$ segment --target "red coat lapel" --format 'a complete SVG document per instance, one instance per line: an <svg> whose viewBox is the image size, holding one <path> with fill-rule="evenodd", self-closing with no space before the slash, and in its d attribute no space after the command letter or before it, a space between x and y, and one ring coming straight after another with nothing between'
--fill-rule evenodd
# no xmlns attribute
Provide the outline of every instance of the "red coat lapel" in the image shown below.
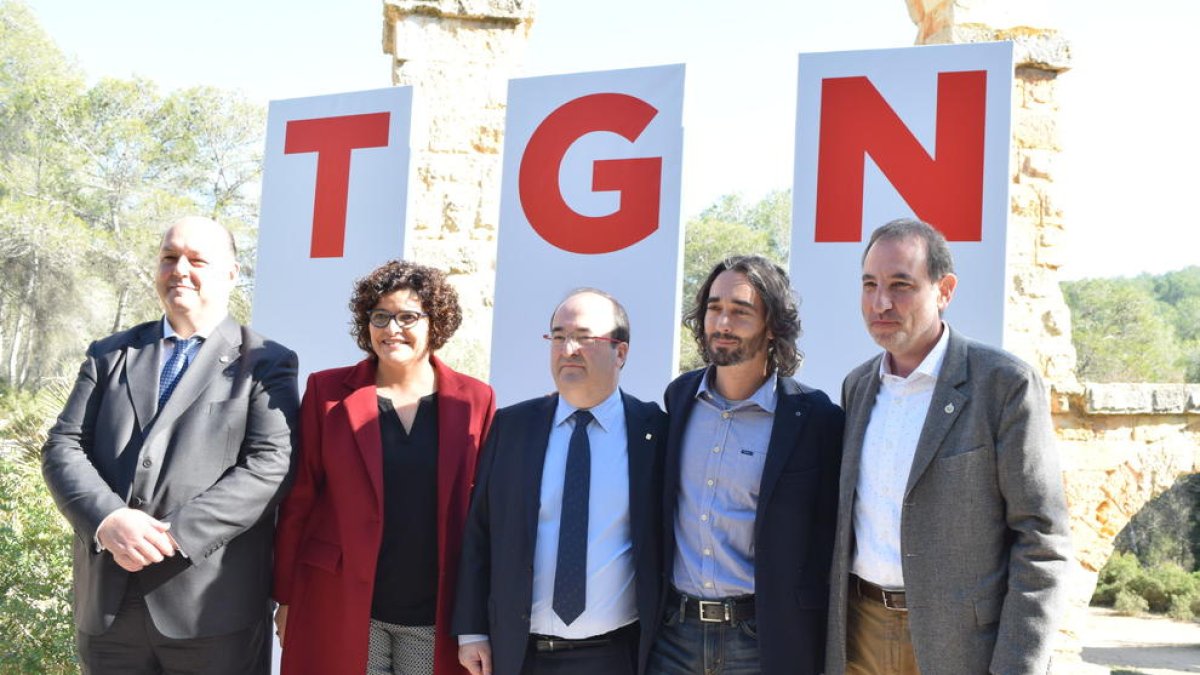
<svg viewBox="0 0 1200 675"><path fill-rule="evenodd" d="M377 513L383 514L382 446L378 412L378 404L375 383L375 362L369 358L361 361L349 372L342 382L347 391L344 401L353 436L361 456L376 498Z"/></svg>

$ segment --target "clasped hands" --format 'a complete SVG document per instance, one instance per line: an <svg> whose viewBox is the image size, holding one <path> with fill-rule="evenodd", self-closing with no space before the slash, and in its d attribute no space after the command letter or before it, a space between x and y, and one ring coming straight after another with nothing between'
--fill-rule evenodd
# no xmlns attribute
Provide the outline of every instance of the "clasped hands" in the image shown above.
<svg viewBox="0 0 1200 675"><path fill-rule="evenodd" d="M113 512L102 521L95 535L101 546L110 553L119 566L130 572L136 572L174 555L178 549L177 543L168 532L170 525L136 509L125 507Z"/></svg>

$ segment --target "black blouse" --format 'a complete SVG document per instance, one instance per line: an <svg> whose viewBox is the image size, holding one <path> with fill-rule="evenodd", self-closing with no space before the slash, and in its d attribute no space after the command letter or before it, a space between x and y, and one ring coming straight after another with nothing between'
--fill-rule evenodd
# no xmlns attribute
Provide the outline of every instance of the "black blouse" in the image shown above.
<svg viewBox="0 0 1200 675"><path fill-rule="evenodd" d="M437 468L438 444L436 395L431 394L420 399L411 430L406 432L390 400L377 396L383 455L384 517L382 538L378 559L371 613L373 619L389 623L414 626L432 626L435 620L438 570L437 503Z"/></svg>

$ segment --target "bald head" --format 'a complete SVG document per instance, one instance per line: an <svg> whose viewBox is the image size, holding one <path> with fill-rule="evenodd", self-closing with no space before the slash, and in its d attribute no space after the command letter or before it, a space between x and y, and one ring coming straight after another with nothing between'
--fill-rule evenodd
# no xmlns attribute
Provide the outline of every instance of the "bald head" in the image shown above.
<svg viewBox="0 0 1200 675"><path fill-rule="evenodd" d="M160 246L158 267L156 277L156 289L172 328L182 337L190 337L195 331L213 327L227 315L230 294L236 282L238 269L236 250L231 233L213 220L197 216L189 216L176 221L165 232Z"/></svg>
<svg viewBox="0 0 1200 675"><path fill-rule="evenodd" d="M184 227L215 230L220 232L226 244L231 259L236 260L237 250L234 236L231 231L214 220L203 216L189 215L176 220L164 233L162 241L163 243L176 227Z"/></svg>

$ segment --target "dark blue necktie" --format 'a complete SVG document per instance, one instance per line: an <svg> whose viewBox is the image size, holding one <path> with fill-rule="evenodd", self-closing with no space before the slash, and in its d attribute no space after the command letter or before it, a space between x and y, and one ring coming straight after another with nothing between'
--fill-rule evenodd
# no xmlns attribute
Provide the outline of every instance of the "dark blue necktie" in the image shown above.
<svg viewBox="0 0 1200 675"><path fill-rule="evenodd" d="M574 426L570 441L564 478L560 520L560 527L552 609L569 626L585 609L588 532L588 516L590 481L590 445L587 433L588 424L595 418L588 410L578 410L573 414Z"/></svg>
<svg viewBox="0 0 1200 675"><path fill-rule="evenodd" d="M190 356L200 344L202 338L196 336L185 339L176 337L168 338L175 343L174 350L163 367L160 377L160 381L158 401L158 407L160 411L168 399L186 370Z"/></svg>

